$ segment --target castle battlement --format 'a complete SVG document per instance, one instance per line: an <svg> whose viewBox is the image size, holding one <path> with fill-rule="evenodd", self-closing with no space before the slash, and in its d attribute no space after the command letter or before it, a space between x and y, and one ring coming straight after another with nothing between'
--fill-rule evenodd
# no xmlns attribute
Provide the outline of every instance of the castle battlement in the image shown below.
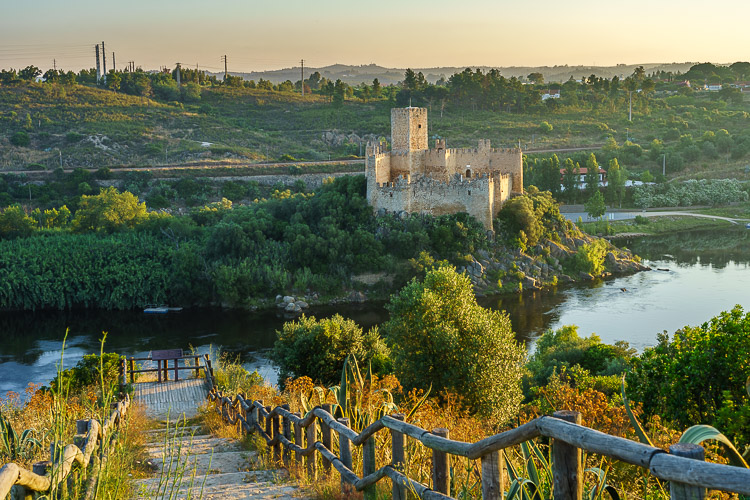
<svg viewBox="0 0 750 500"><path fill-rule="evenodd" d="M492 220L505 200L513 193L521 193L523 188L522 154L519 149L492 148L490 139L479 139L476 148L446 148L446 139L436 139L434 149L428 149L427 118L427 109L410 107L391 110L391 151L384 144L368 143L366 153L367 198L372 207L378 211L431 213L437 215L461 212L467 212L476 218L489 230L493 228Z"/></svg>

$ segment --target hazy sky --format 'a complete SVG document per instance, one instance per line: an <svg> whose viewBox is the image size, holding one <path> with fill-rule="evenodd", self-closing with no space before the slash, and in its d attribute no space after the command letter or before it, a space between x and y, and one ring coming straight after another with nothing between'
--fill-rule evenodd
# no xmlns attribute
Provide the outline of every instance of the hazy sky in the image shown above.
<svg viewBox="0 0 750 500"><path fill-rule="evenodd" d="M510 2L506 0L383 0L377 1L307 0L266 1L215 0L210 2L163 0L93 1L87 0L0 0L0 68L22 67L32 63L46 71L56 58L58 68L75 69L95 66L93 45L105 41L109 69L113 50L120 69L130 60L147 70L179 63L211 70L222 70L221 55L227 54L230 72L295 67L303 57L307 66L374 63L392 67L552 65L610 65L628 63L706 61L727 62L750 59L750 3L746 0L711 2L692 0L635 0L615 2L604 0L543 0Z"/></svg>

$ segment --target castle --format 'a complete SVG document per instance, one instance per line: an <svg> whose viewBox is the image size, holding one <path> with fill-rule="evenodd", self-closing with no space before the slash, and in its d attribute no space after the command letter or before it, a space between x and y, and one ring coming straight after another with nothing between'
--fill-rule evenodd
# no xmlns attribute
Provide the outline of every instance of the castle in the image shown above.
<svg viewBox="0 0 750 500"><path fill-rule="evenodd" d="M435 149L428 149L427 110L423 108L408 107L391 109L391 150L387 151L382 144L368 143L366 151L366 166L367 198L369 203L376 211L420 213L438 215L466 212L473 216L489 230L493 228L492 222L504 202L513 194L521 194L523 189L522 152L518 149L491 149L489 140L480 139L477 148L447 149L445 139L436 140Z"/></svg>

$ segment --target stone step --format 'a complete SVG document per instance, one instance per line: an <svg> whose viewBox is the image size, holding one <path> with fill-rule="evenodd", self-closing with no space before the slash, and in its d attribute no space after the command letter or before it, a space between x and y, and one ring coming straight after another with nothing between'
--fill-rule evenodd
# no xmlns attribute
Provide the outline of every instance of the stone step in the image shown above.
<svg viewBox="0 0 750 500"><path fill-rule="evenodd" d="M176 456L172 457L167 457L165 462L161 455L151 455L151 461L157 468L158 473L171 466L172 470L183 467L187 471L196 470L198 475L204 475L208 473L244 472L250 469L250 460L255 457L255 453L246 451L222 451L224 452L204 453L196 455L186 454L182 454L179 458L179 464Z"/></svg>
<svg viewBox="0 0 750 500"><path fill-rule="evenodd" d="M295 496L297 488L290 483L282 483L288 476L286 471L277 471L256 471L223 473L203 475L197 474L194 479L190 476L184 477L181 483L175 488L175 494L172 498L182 499L187 498L222 499L240 499L253 498L257 499L272 498L289 498ZM136 498L143 499L156 498L159 485L159 477L136 481ZM169 483L161 485L161 492L172 492L173 483ZM192 488L190 484L192 479Z"/></svg>
<svg viewBox="0 0 750 500"><path fill-rule="evenodd" d="M241 451L241 446L235 440L220 438L216 438L209 435L203 435L199 436L185 436L181 438L170 439L166 444L162 441L152 441L146 445L146 450L151 456L160 457L166 452L169 453L175 452L179 449L182 454L189 453L195 455L214 452L237 451Z"/></svg>

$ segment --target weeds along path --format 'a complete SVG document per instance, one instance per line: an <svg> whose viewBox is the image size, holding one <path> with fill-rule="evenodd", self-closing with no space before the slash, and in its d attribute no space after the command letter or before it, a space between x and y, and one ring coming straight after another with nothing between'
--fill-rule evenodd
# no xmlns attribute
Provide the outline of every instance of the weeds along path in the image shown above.
<svg viewBox="0 0 750 500"><path fill-rule="evenodd" d="M222 438L204 433L202 426L188 425L189 421L182 420L176 424L171 422L160 422L161 427L148 432L146 449L151 458L149 464L156 474L152 478L137 480L135 485L136 499L247 499L302 498L299 489L288 480L288 472L281 470L266 470L256 451L251 451L235 438Z"/></svg>

